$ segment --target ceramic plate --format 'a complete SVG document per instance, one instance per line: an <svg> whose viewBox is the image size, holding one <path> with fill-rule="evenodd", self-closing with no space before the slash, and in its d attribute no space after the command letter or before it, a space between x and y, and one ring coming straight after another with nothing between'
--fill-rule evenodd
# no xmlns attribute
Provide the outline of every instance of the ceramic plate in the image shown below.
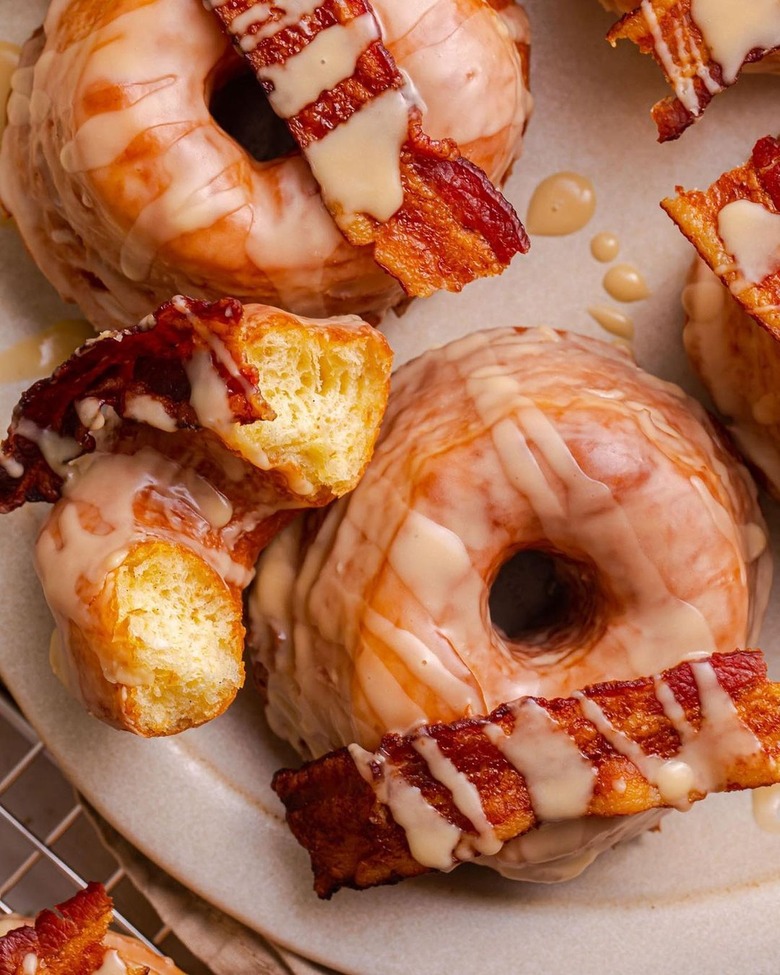
<svg viewBox="0 0 780 975"><path fill-rule="evenodd" d="M751 817L749 796L713 797L688 813L668 815L661 830L604 856L579 879L561 886L517 886L475 866L362 894L346 891L324 904L313 896L307 857L286 831L269 784L273 770L295 759L267 733L254 695L247 691L227 714L208 727L165 741L141 741L104 727L81 712L48 672L47 653L51 623L31 566L31 545L42 512L27 507L0 521L0 673L67 774L102 814L161 866L219 907L283 944L341 971L363 975L452 975L474 969L484 975L574 971L584 975L611 970L776 973L777 921L780 904L780 837L761 833ZM776 129L777 79L749 77L715 101L702 122L673 145L657 146L648 108L666 90L653 64L628 47L612 51L602 39L611 21L594 0L527 0L535 35L532 72L537 105L522 159L506 191L522 215L535 184L557 170L574 170L592 178L598 195L597 212L586 230L566 238L543 238L499 280L472 285L460 296L436 296L386 325L400 362L430 346L480 327L544 323L609 338L588 318L586 307L607 300L600 284L605 269L590 257L589 240L599 230L613 230L622 242L621 258L640 266L654 291L649 299L634 306L637 358L644 367L697 392L681 352L679 292L692 254L657 204L679 184L702 186L746 157L755 139ZM0 227L0 305L5 346L76 313L61 305L26 257L11 223ZM44 3L0 0L0 35L19 40L40 19ZM780 677L780 660L772 654L780 629L777 611L771 607L763 637L774 678ZM1 415L8 416L21 386L0 388ZM766 505L769 521L777 524L776 510Z"/></svg>

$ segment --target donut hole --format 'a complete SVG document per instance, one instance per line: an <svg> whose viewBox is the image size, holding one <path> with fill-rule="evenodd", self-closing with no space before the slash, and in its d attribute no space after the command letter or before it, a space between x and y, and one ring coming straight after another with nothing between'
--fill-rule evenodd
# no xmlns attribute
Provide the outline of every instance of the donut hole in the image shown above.
<svg viewBox="0 0 780 975"><path fill-rule="evenodd" d="M250 155L259 162L268 162L289 154L298 148L285 122L275 115L266 96L252 72L241 71L229 75L217 84L211 94L209 105L210 113L221 129L233 139Z"/></svg>
<svg viewBox="0 0 780 975"><path fill-rule="evenodd" d="M562 645L575 646L592 636L602 609L595 571L591 566L557 553L534 549L517 551L500 568L490 589L488 606L493 627L508 644L522 644L524 648L536 646L553 651Z"/></svg>

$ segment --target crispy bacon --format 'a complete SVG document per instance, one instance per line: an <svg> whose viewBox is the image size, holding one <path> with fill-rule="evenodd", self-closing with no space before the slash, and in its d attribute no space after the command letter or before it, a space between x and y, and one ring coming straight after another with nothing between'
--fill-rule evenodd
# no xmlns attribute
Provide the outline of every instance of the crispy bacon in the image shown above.
<svg viewBox="0 0 780 975"><path fill-rule="evenodd" d="M37 956L37 970L52 975L90 975L98 970L103 963L106 949L103 944L112 916L112 903L101 884L92 883L69 900L57 906L56 910L45 910L36 916L34 925L14 929L0 938L0 975L21 975L30 970L29 963L25 966L25 959L30 955ZM128 968L128 975L145 975L149 968Z"/></svg>
<svg viewBox="0 0 780 975"><path fill-rule="evenodd" d="M668 82L675 90L675 95L664 98L653 107L652 114L658 129L660 143L676 139L700 117L715 95L735 82L725 80L721 67L713 58L704 37L692 14L692 0L647 0L642 6L627 14L609 31L607 38L613 46L621 39L627 39L635 43L643 53L651 54L662 69ZM746 56L744 65L758 61L780 48L780 36L775 46L751 50Z"/></svg>
<svg viewBox="0 0 780 975"><path fill-rule="evenodd" d="M28 501L55 501L60 495L63 478L45 459L42 438L57 439L70 447L68 459L96 450L96 437L79 415L78 404L87 399L112 409L120 419L128 415L132 401L140 396L153 398L177 429L198 429L200 425L190 400L191 388L185 367L199 349L208 352L217 375L223 381L232 413L238 424L273 418L274 413L256 388L257 370L247 362L240 342L235 340L243 313L241 302L227 298L211 303L178 297L167 303L141 325L116 333L106 333L84 345L48 378L40 380L24 393L14 411L0 460L0 513L8 512Z"/></svg>
<svg viewBox="0 0 780 975"><path fill-rule="evenodd" d="M646 776L629 756L637 745L642 754L663 760L684 758L686 741L712 732L713 715L734 707L728 718L754 746L737 755L733 747L734 728L723 736L727 744L706 757L714 788L725 791L763 786L780 780L780 684L767 683L765 662L758 651L713 655L705 661L681 664L656 677L595 685L564 700L527 699L500 707L489 715L421 728L408 735L387 734L374 754L343 748L295 770L280 770L272 785L286 806L288 825L311 856L316 893L325 899L344 886L360 889L425 873L430 869L413 858L406 832L392 815L386 785L395 781L419 791L431 816L456 832L451 866L477 855L478 829L458 805L454 794L435 776L435 763L429 764L419 743L431 741L477 791L486 820L498 845L542 824L526 781L485 732L490 724L506 735L523 726L523 707L531 703L546 711L556 726L570 738L593 771L593 789L583 814L618 817L675 804L683 807L707 794L699 785L674 798ZM707 667L730 702L707 702L708 689L699 683L700 667ZM563 793L572 785L563 774L560 786Z"/></svg>
<svg viewBox="0 0 780 975"><path fill-rule="evenodd" d="M439 289L458 291L473 279L502 273L516 253L526 253L530 243L515 211L479 168L464 159L454 141L432 141L421 130L419 110L406 101L403 105L408 117L407 137L401 148L399 164L403 198L401 206L385 221L365 213L353 214L342 205L338 186L329 185L327 175L317 171L326 204L345 237L356 246L373 246L375 260L399 280L409 296L427 296ZM358 57L352 75L329 88L325 84L318 98L286 117L270 99L307 157L314 146L378 97L395 92L398 99L405 99L406 80L381 40L381 32L368 0L312 0L312 9L292 25L285 20L281 8L267 0L206 0L240 52L245 56L268 94L284 94L284 74L274 70L289 63L324 30L340 28L362 16L372 16L377 33Z"/></svg>
<svg viewBox="0 0 780 975"><path fill-rule="evenodd" d="M731 290L746 312L771 333L780 339L780 269L771 273L759 283L747 284L741 279L739 268L735 267L733 256L726 251L719 232L718 218L721 210L730 203L740 200L754 202L773 214L780 213L780 141L768 135L757 142L748 161L743 165L725 173L705 191L687 191L677 186L677 197L664 199L661 205L711 268Z"/></svg>

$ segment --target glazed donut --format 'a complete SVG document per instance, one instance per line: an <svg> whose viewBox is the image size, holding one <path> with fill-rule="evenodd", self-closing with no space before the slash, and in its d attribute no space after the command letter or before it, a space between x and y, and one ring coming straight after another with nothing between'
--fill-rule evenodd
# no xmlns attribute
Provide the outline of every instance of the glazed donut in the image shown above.
<svg viewBox="0 0 780 975"><path fill-rule="evenodd" d="M101 884L91 883L85 889L78 892L69 900L57 906L57 912L44 910L34 919L13 915L0 919L0 963L4 972L22 975L44 971L53 975L71 975L75 972L102 975L185 975L171 960L153 951L137 939L108 930L113 904Z"/></svg>
<svg viewBox="0 0 780 975"><path fill-rule="evenodd" d="M319 316L354 312L378 316L403 297L398 283L374 264L370 249L349 246L326 210L308 167L299 154L258 162L215 121L209 106L228 80L247 70L211 14L190 0L60 0L51 5L41 32L28 42L15 76L0 164L0 197L16 220L31 254L58 290L99 327L122 327L133 323L176 292L209 299L225 294ZM531 106L527 85L528 21L514 2L466 0L376 0L385 43L426 104L423 123L430 138L453 138L465 155L494 181L502 181L519 153L522 134Z"/></svg>
<svg viewBox="0 0 780 975"><path fill-rule="evenodd" d="M256 668L267 692L267 713L272 729L308 756L354 742L373 750L384 733L485 712L524 695L563 696L590 683L657 672L695 651L729 650L754 641L766 606L771 570L765 529L752 481L717 434L702 408L676 387L644 373L620 350L585 337L543 329L505 329L475 334L424 355L398 371L378 448L359 487L322 516L299 521L281 533L262 555L250 603ZM510 585L522 559L528 574L522 585L552 589L555 597L537 619L494 619L500 588ZM522 600L522 589L510 593L513 607Z"/></svg>

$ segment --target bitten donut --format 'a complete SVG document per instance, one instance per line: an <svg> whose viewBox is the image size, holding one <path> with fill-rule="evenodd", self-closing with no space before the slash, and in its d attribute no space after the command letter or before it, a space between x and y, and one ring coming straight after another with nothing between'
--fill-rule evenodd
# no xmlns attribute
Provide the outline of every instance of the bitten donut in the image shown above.
<svg viewBox="0 0 780 975"><path fill-rule="evenodd" d="M677 387L642 372L623 351L575 334L512 328L478 333L426 354L397 371L378 450L356 490L323 515L298 522L280 534L262 556L251 604L257 666L267 688L267 713L273 729L305 753L316 755L353 741L374 749L383 733L489 711L522 695L561 696L597 681L629 679L669 667L691 652L732 650L754 641L766 605L771 572L766 533L753 484L699 406ZM554 593L533 620L497 609L498 590L508 586L520 560L525 560L525 591L534 585ZM524 591L514 591L509 604L522 603Z"/></svg>
<svg viewBox="0 0 780 975"><path fill-rule="evenodd" d="M398 283L375 264L369 248L348 245L328 213L307 164L298 152L259 162L220 126L210 110L226 85L248 70L221 32L215 17L191 0L60 0L51 5L41 32L28 41L14 79L0 165L0 198L15 218L32 256L63 296L78 303L88 318L100 328L129 326L176 292L209 299L226 294L318 317L353 312L376 317L404 297ZM424 102L423 126L431 139L453 138L465 155L495 182L503 179L517 156L530 107L527 83L528 21L512 0L376 0L384 42ZM336 66L349 63L350 51L340 51ZM257 113L263 100L256 82Z"/></svg>
<svg viewBox="0 0 780 975"><path fill-rule="evenodd" d="M251 580L259 551L301 507L322 506L354 488L370 458L388 397L391 353L381 333L358 319L310 320L261 305L241 306L234 298L206 304L179 295L133 329L106 333L83 346L49 378L39 381L21 396L0 452L0 512L10 512L29 500L54 502L36 543L36 569L58 630L50 654L55 673L91 714L120 729L146 736L174 734L217 717L231 703L244 680L243 591Z"/></svg>

